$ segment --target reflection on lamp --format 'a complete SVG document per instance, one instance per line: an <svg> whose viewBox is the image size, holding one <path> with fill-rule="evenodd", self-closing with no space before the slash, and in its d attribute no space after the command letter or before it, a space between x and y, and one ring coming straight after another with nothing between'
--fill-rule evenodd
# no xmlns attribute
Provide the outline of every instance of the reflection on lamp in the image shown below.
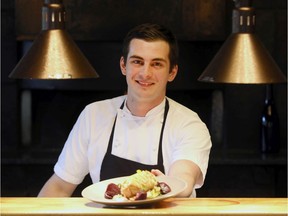
<svg viewBox="0 0 288 216"><path fill-rule="evenodd" d="M67 79L90 78L95 78L100 77L84 56L80 50L65 29L65 10L61 0L45 0L42 10L42 31L25 56L23 57L9 76L10 78L31 79Z"/></svg>
<svg viewBox="0 0 288 216"><path fill-rule="evenodd" d="M233 11L233 20L232 33L208 66L198 79L199 81L219 83L249 84L274 83L282 83L286 82L286 78L271 56L254 33L255 27L255 13L253 7L237 7L237 0L236 3L236 7Z"/></svg>

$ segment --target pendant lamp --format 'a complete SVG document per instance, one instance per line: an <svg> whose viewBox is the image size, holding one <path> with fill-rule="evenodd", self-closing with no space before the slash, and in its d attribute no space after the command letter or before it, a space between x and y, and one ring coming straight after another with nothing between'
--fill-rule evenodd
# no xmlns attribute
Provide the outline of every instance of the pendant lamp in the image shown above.
<svg viewBox="0 0 288 216"><path fill-rule="evenodd" d="M283 83L287 82L286 78L278 66L263 45L255 33L255 12L253 8L249 6L243 6L237 1L235 1L235 8L233 11L232 33L204 71L198 79L198 81L217 83L248 84L266 84Z"/></svg>
<svg viewBox="0 0 288 216"><path fill-rule="evenodd" d="M61 0L45 0L42 9L42 30L40 34L36 39L27 53L20 61L9 76L10 78L27 79L69 79L92 78L100 77L79 49L65 29L65 9Z"/></svg>

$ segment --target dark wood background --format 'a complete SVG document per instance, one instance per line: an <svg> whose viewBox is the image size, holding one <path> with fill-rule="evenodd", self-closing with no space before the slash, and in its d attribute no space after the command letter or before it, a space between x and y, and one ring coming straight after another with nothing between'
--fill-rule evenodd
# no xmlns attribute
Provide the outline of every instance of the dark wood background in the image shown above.
<svg viewBox="0 0 288 216"><path fill-rule="evenodd" d="M225 85L201 83L196 81L231 32L231 16L233 5L233 0L89 0L63 0L67 13L67 30L99 74L100 79L55 81L31 80L14 80L7 77L41 30L41 14L42 0L2 0L1 5L1 154L1 196L35 196L53 171L53 166L73 125L84 106L94 101L123 94L126 88L125 80L119 69L119 59L121 52L121 43L124 36L131 27L144 22L157 22L165 25L172 29L179 40L180 52L179 73L175 81L168 86L168 96L195 110L207 125L212 135L213 145L205 186L197 192L199 196L216 197L226 196L235 197L276 197L287 196L287 84L273 85L276 106L280 121L281 148L279 153L271 155L262 155L259 150L260 138L260 118L264 103L265 93L265 85ZM253 0L252 5L256 10L256 32L283 72L287 77L287 0ZM73 196L80 196L81 189L91 183L88 176Z"/></svg>

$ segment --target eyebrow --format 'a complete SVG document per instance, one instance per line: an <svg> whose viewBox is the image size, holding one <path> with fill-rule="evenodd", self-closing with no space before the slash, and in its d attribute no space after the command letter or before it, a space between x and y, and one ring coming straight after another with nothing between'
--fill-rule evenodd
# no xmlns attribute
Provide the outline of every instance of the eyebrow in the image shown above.
<svg viewBox="0 0 288 216"><path fill-rule="evenodd" d="M133 55L129 57L129 59L133 58L132 59L134 58L143 60L143 58L137 55ZM156 61L167 62L165 59L161 58L155 58L151 61Z"/></svg>
<svg viewBox="0 0 288 216"><path fill-rule="evenodd" d="M142 57L135 55L133 55L128 58L130 59L132 58L143 59Z"/></svg>

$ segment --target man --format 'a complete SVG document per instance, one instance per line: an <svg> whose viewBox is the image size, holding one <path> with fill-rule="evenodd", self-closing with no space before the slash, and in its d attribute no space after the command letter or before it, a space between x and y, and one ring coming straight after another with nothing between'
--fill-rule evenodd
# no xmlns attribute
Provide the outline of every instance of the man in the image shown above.
<svg viewBox="0 0 288 216"><path fill-rule="evenodd" d="M105 179L134 174L137 169L150 170L156 175L166 175L176 177L185 181L188 186L179 196L184 197L195 196L195 189L202 186L206 173L211 145L210 135L205 125L199 118L197 114L166 96L166 87L168 82L172 82L178 73L178 46L174 35L167 29L162 26L154 24L144 24L134 28L129 32L124 40L122 57L120 59L120 66L122 73L126 78L128 87L126 95L93 103L87 106L80 115L69 136L54 169L54 173L40 191L39 196L71 196L77 185L81 183L85 176L89 173L94 183Z"/></svg>

